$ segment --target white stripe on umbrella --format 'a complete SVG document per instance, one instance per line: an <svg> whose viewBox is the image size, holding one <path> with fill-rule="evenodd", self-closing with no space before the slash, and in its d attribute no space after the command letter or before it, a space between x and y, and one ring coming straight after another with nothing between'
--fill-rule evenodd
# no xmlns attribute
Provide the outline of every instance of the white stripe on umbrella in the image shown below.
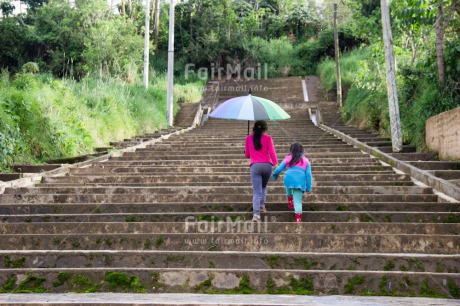
<svg viewBox="0 0 460 306"><path fill-rule="evenodd" d="M241 107L240 112L238 118L241 120L253 120L255 113L254 115L254 110L251 97L250 95L246 97Z"/></svg>

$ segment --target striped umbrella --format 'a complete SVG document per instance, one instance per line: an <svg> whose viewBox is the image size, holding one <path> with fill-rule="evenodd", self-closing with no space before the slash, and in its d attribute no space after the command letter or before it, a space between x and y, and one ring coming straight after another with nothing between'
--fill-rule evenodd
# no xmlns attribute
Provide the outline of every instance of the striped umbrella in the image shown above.
<svg viewBox="0 0 460 306"><path fill-rule="evenodd" d="M236 97L223 102L209 115L210 117L223 119L244 120L248 120L248 135L249 133L249 120L283 120L291 118L282 108L275 103L267 99L255 96L250 94L245 96Z"/></svg>

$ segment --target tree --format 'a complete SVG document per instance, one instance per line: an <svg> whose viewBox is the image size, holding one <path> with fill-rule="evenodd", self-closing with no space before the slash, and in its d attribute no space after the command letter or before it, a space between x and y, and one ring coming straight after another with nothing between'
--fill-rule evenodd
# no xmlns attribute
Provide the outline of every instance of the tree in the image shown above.
<svg viewBox="0 0 460 306"><path fill-rule="evenodd" d="M439 82L442 88L446 87L445 86L446 80L446 74L444 52L444 39L447 28L454 12L459 10L459 0L452 0L449 6L448 1L439 0L437 8L437 16L435 25L436 33L436 41L435 45L436 47L437 61Z"/></svg>
<svg viewBox="0 0 460 306"><path fill-rule="evenodd" d="M21 0L21 2L27 5L29 9L34 10L41 7L49 2L49 0Z"/></svg>
<svg viewBox="0 0 460 306"><path fill-rule="evenodd" d="M0 9L4 17L8 17L11 13L12 14L15 8L16 7L12 4L8 2L3 2L1 3L0 4Z"/></svg>

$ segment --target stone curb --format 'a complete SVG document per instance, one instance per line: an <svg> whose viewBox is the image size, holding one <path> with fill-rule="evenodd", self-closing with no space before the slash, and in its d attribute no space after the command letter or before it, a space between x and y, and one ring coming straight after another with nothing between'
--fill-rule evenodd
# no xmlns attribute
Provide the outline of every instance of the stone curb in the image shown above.
<svg viewBox="0 0 460 306"><path fill-rule="evenodd" d="M94 163L101 162L107 160L111 157L118 157L127 152L133 152L140 148L145 148L149 145L152 145L163 140L175 135L179 135L187 132L192 130L197 126L191 126L191 127L180 130L169 134L163 135L158 138L143 142L135 146L130 147L118 150L102 156L86 161L78 163L63 166L53 170L35 174L28 174L24 177L19 179L7 182L0 182L0 195L3 194L6 188L27 187L35 184L41 180L45 176L57 176L65 174L70 172L70 169L85 167L89 167Z"/></svg>
<svg viewBox="0 0 460 306"><path fill-rule="evenodd" d="M417 306L422 305L430 305L434 306L449 305L458 305L459 300L454 300L431 298L378 297L342 296L310 296L288 295L259 295L255 294L247 295L232 294L228 295L194 294L123 294L112 293L102 294L97 293L89 294L70 294L0 294L0 303L3 305L222 305L243 305L247 306L251 305L294 306L311 305L324 306L329 305L333 306L344 305L350 306L359 305L371 306L396 305L406 306L411 305Z"/></svg>
<svg viewBox="0 0 460 306"><path fill-rule="evenodd" d="M424 170L418 168L403 161L397 159L373 147L371 147L343 133L323 124L320 124L320 128L332 134L346 142L357 147L363 151L373 156L399 170L407 174L421 182L449 196L458 201L460 201L460 188L453 184L443 179L439 178Z"/></svg>

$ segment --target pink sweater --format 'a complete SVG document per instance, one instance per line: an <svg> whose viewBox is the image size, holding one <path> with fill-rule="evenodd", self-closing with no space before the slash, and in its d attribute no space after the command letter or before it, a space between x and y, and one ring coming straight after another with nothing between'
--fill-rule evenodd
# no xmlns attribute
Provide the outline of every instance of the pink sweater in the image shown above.
<svg viewBox="0 0 460 306"><path fill-rule="evenodd" d="M271 136L267 135L268 134L263 134L261 140L262 147L260 151L255 150L253 140L253 134L247 136L245 144L245 154L246 158L250 158L250 166L254 163L270 163L273 165L278 164L278 160L276 154L276 153Z"/></svg>

